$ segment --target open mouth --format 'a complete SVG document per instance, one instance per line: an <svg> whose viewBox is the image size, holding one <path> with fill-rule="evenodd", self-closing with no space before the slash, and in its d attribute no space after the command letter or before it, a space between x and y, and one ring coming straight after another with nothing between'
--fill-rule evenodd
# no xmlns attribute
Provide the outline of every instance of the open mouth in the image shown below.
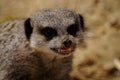
<svg viewBox="0 0 120 80"><path fill-rule="evenodd" d="M76 46L77 45L73 45L67 48L50 48L56 53L58 53L63 55L67 55L75 50Z"/></svg>

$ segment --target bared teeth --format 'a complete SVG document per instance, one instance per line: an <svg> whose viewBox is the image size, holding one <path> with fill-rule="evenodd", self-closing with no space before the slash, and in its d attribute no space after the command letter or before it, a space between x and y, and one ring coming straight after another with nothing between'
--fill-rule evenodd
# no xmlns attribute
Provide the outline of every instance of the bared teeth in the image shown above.
<svg viewBox="0 0 120 80"><path fill-rule="evenodd" d="M68 54L72 52L72 50L73 52L76 47L76 45L74 45L69 48L64 48L52 49L55 51L62 54Z"/></svg>
<svg viewBox="0 0 120 80"><path fill-rule="evenodd" d="M72 50L73 49L69 48L67 49L60 49L60 52L66 54L70 53Z"/></svg>
<svg viewBox="0 0 120 80"><path fill-rule="evenodd" d="M70 52L67 50L61 50L61 53L68 54Z"/></svg>
<svg viewBox="0 0 120 80"><path fill-rule="evenodd" d="M61 51L62 50L58 49L58 52L61 53Z"/></svg>

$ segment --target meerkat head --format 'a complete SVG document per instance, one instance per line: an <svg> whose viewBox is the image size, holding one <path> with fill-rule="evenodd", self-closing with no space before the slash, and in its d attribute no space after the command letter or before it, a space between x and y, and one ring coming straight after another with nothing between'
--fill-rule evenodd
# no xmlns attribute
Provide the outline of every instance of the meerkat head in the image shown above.
<svg viewBox="0 0 120 80"><path fill-rule="evenodd" d="M75 13L75 12L65 9L54 9L52 10L44 10L39 12L35 14L25 21L25 28L26 36L30 43L30 47L31 47L37 51L44 52L52 53L55 54L59 55L63 55L63 56L71 54L73 52L80 41L83 40L84 24L83 19L81 15Z"/></svg>

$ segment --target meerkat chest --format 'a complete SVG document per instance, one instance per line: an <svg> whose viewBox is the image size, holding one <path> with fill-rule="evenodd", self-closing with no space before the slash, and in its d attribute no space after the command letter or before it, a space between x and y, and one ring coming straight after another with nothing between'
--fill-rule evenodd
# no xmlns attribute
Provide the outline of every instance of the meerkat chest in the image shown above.
<svg viewBox="0 0 120 80"><path fill-rule="evenodd" d="M69 80L70 77L69 77L69 74L68 73L70 73L71 70L71 63L72 61L68 59L68 60L67 59L65 60L64 58L63 60L56 60L56 61L53 61L44 65L45 66L45 72L44 71L42 76L43 78L42 80ZM44 76L44 77L43 76Z"/></svg>

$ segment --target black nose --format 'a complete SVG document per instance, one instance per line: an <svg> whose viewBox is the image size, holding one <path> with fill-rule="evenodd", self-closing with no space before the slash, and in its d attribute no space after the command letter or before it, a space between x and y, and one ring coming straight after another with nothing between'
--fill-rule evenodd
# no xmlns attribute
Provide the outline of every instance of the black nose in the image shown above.
<svg viewBox="0 0 120 80"><path fill-rule="evenodd" d="M67 40L62 43L66 46L64 47L70 47L72 45L72 41L71 40Z"/></svg>

